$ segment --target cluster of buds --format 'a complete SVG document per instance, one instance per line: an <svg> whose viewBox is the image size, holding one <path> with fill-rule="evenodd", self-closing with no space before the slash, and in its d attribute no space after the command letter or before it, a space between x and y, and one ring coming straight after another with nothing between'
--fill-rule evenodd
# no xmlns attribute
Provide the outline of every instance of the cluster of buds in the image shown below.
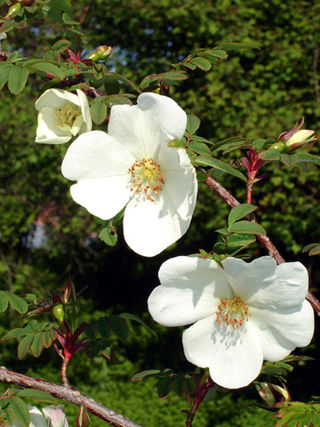
<svg viewBox="0 0 320 427"><path fill-rule="evenodd" d="M88 57L92 62L96 62L99 60L104 60L110 56L113 50L113 47L105 45L102 45L98 47L95 52L92 52Z"/></svg>
<svg viewBox="0 0 320 427"><path fill-rule="evenodd" d="M293 150L303 145L318 140L313 130L301 129L304 123L304 118L302 118L300 124L296 123L294 127L280 134L277 142L270 147L271 149L275 149L279 151L282 151L287 148L288 149Z"/></svg>

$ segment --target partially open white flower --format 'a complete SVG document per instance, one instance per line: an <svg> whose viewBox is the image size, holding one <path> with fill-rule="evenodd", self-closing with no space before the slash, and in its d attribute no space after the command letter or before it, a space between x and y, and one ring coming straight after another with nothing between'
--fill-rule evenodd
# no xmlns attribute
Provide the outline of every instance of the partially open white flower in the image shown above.
<svg viewBox="0 0 320 427"><path fill-rule="evenodd" d="M61 144L69 141L74 136L86 132L91 131L92 125L88 101L86 96L81 90L77 90L77 95L67 91L58 89L47 89L38 99L35 104L35 108L39 111L38 118L38 124L35 141L38 143L55 144Z"/></svg>
<svg viewBox="0 0 320 427"><path fill-rule="evenodd" d="M171 98L151 93L144 93L138 97L138 104L134 106L124 105L112 106L108 132L94 131L81 135L70 145L62 164L62 172L65 177L79 182L71 186L71 197L94 215L105 220L112 218L126 206L123 223L125 240L134 251L145 256L154 256L179 239L188 229L195 206L197 191L197 183L195 171L184 149L168 147L168 142L174 138L182 138L186 128L186 114Z"/></svg>
<svg viewBox="0 0 320 427"><path fill-rule="evenodd" d="M155 288L148 299L148 308L154 320L166 326L180 326L195 323L183 332L183 345L186 358L192 363L203 368L209 368L211 378L219 385L228 388L239 388L247 386L259 375L263 360L276 361L283 359L296 347L306 346L311 341L314 330L314 316L312 307L305 299L308 288L308 274L306 268L299 262L284 263L277 266L273 258L265 256L248 263L232 257L223 260L223 269L213 260L185 257L171 258L160 267L159 274L161 285Z"/></svg>

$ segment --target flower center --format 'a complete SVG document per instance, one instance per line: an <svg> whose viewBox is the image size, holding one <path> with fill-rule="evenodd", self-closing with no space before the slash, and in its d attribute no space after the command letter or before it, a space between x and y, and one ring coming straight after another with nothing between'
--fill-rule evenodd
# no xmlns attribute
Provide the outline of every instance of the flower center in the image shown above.
<svg viewBox="0 0 320 427"><path fill-rule="evenodd" d="M81 108L77 107L70 103L68 103L61 107L56 109L55 114L56 122L56 126L63 130L67 130L67 131L71 130L72 127L77 117L81 116Z"/></svg>
<svg viewBox="0 0 320 427"><path fill-rule="evenodd" d="M248 317L250 316L248 308L240 297L234 297L232 298L220 299L220 303L217 310L216 315L216 321L220 324L224 321L227 325L231 325L234 329L240 327L244 321L248 321Z"/></svg>
<svg viewBox="0 0 320 427"><path fill-rule="evenodd" d="M131 177L130 183L131 183L130 191L135 191L136 194L142 193L146 194L148 200L153 201L155 200L152 196L156 195L162 191L162 186L164 183L164 176L160 168L159 164L155 162L152 158L147 158L149 159L136 160L132 166L128 170Z"/></svg>

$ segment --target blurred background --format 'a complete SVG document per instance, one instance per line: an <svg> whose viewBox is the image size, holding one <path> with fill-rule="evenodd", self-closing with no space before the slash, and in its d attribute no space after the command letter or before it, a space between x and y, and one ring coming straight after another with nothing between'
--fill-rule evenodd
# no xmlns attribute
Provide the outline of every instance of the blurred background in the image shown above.
<svg viewBox="0 0 320 427"><path fill-rule="evenodd" d="M89 360L81 352L72 359L69 369L69 382L80 390L140 424L151 427L176 427L185 425L185 415L179 411L187 408L187 402L172 393L164 400L158 400L154 379L132 384L129 379L140 370L170 368L176 370L192 370L192 366L185 361L182 349L180 328L167 329L155 324L146 312L146 300L152 289L158 284L157 271L162 262L173 256L194 253L200 248L211 251L217 236L214 230L225 226L229 208L215 195L200 183L198 203L190 229L182 239L155 258L147 259L135 254L125 245L120 226L118 244L110 248L96 238L103 227L103 222L92 216L71 200L69 193L70 182L62 177L60 167L67 146L49 146L35 144L36 114L33 104L43 91L44 82L35 78L22 93L13 97L5 86L0 93L0 154L1 170L0 193L0 269L1 289L14 291L23 297L28 291L45 298L49 289L63 288L70 276L77 290L81 291L79 319L87 320L113 313L130 312L139 316L158 333L158 341L144 328L133 325L129 340L119 343L120 349L114 361L109 363L102 356ZM100 45L108 45L116 47L105 65L112 71L117 71L138 84L147 74L169 71L171 63L176 63L197 48L214 46L228 42L256 43L261 49L243 49L230 54L228 59L208 73L196 70L181 85L170 88L170 95L188 112L196 115L202 120L198 134L215 142L228 137L275 138L305 116L305 128L318 132L320 113L320 91L318 87L320 63L320 3L315 1L275 0L221 0L217 1L197 0L79 0L73 4L73 19L81 20L87 43L82 51L85 57ZM253 203L260 206L257 218L287 261L299 260L308 268L311 279L310 288L316 293L319 286L320 271L318 258L300 253L305 244L320 241L319 170L314 166L294 167L290 169L279 163L267 165L263 170L267 177L255 186ZM260 426L275 425L271 414L253 405L260 398L253 387L244 392L240 391L217 394L214 400L201 406L194 423L195 427ZM60 362L53 349L46 350L38 360L29 355L22 362L16 359L16 341L0 342L1 364L11 369L59 382ZM60 29L59 25L39 20L36 25L9 32L5 46L9 51L17 49L26 56L43 55ZM302 367L297 367L289 377L288 386L294 400L307 400L320 393L318 361L313 361ZM245 202L245 186L238 180L223 175L221 181L240 201ZM0 315L0 333L19 325L15 314L8 311ZM296 353L316 356L319 352L319 341L316 336L307 352L300 350ZM266 250L256 244L251 250L252 256L263 256ZM76 409L67 404L66 411L70 417L76 414ZM231 153L228 159L240 159L241 151ZM91 426L104 426L103 422L93 418ZM4 16L8 6L0 6L0 15ZM311 152L319 155L319 147L316 143Z"/></svg>

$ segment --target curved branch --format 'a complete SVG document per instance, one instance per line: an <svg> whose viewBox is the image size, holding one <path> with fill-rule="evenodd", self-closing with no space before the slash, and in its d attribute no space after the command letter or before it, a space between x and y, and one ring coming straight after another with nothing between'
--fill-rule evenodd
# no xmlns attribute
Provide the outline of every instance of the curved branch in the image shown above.
<svg viewBox="0 0 320 427"><path fill-rule="evenodd" d="M53 396L66 401L80 407L81 406L85 406L89 412L108 422L113 426L118 427L141 427L141 426L97 402L93 399L82 394L78 391L70 388L52 383L39 379L11 371L2 366L0 368L0 382L4 383L15 384L15 385L27 388L32 388L47 392Z"/></svg>
<svg viewBox="0 0 320 427"><path fill-rule="evenodd" d="M226 202L229 206L234 207L241 203L235 198L219 183L212 177L203 169L201 170L207 177L205 184ZM267 235L257 235L257 238L267 250L270 256L274 258L278 264L285 262L284 258L281 255L270 239ZM320 317L320 301L312 294L308 291L306 298L310 303ZM257 223L254 217L252 221Z"/></svg>

